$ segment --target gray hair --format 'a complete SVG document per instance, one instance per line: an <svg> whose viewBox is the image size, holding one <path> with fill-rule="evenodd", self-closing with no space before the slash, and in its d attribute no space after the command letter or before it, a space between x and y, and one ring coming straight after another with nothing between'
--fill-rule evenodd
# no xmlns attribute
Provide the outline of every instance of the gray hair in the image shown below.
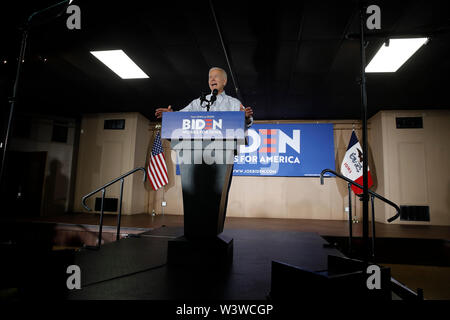
<svg viewBox="0 0 450 320"><path fill-rule="evenodd" d="M221 71L226 81L227 79L227 74L225 70L219 67L214 67L210 68L208 75L212 70L217 70Z"/></svg>

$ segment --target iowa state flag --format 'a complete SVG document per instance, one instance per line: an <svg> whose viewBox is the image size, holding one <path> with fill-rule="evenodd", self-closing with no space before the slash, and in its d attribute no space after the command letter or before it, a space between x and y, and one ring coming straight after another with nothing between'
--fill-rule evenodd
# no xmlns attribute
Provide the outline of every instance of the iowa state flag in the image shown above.
<svg viewBox="0 0 450 320"><path fill-rule="evenodd" d="M362 148L357 138L354 130L353 130L349 144L341 166L341 172L344 176L361 185L363 185L363 157ZM373 185L372 177L371 176L369 166L368 169L368 189ZM353 185L351 187L355 194L362 194L363 190Z"/></svg>

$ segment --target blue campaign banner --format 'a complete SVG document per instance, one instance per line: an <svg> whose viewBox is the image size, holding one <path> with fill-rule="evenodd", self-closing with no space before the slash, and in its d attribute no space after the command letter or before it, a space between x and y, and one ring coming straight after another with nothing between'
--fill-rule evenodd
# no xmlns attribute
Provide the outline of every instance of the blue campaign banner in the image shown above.
<svg viewBox="0 0 450 320"><path fill-rule="evenodd" d="M237 111L226 111L222 112L167 112L163 113L162 122L161 139L168 139L186 138L190 139L203 139L211 137L217 138L240 139L244 139L245 121L245 112Z"/></svg>
<svg viewBox="0 0 450 320"><path fill-rule="evenodd" d="M333 124L254 124L248 131L248 136L249 142L247 146L241 146L239 154L235 156L235 161L233 171L233 175L238 176L284 176L288 177L315 176L319 176L322 170L327 168L335 170L334 138L333 133Z"/></svg>

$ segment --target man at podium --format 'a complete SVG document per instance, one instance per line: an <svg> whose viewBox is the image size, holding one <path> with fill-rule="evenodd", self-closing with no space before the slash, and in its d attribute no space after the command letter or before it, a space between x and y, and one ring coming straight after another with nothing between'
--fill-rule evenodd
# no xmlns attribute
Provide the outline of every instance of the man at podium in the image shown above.
<svg viewBox="0 0 450 320"><path fill-rule="evenodd" d="M209 74L208 82L211 93L205 97L210 100L214 90L217 90L217 94L216 99L210 107L210 111L245 111L246 123L247 127L251 126L253 122L253 112L250 106L245 108L239 100L226 94L224 88L227 83L227 75L226 71L218 67L214 67L210 69ZM184 108L179 111L194 111L198 112L207 110L206 106L202 102L200 98L197 98ZM157 118L161 118L163 112L174 112L170 104L168 108L157 108L155 115Z"/></svg>
<svg viewBox="0 0 450 320"><path fill-rule="evenodd" d="M169 264L196 265L229 265L233 258L233 238L223 234L228 198L232 177L234 155L243 141L244 132L243 113L238 111L244 111L246 126L251 126L253 122L252 116L253 112L250 107L245 108L239 100L225 94L224 89L227 82L227 74L223 69L215 67L210 69L208 82L211 93L194 100L187 106L181 110L188 114L165 114L164 119L167 130L179 130L181 122L176 122L175 129L171 127L170 121L177 118L182 120L191 113L197 114L209 111L236 119L231 125L239 130L233 130L232 136L215 137L213 142L210 137L201 135L196 138L189 137L180 142L178 138L172 138L172 133L166 133L165 139L170 139L172 150L176 151L180 170L183 202L184 224L184 235L168 242L168 249L167 258ZM158 108L155 114L157 118L162 118L164 112L173 112L171 105L167 108ZM206 118L215 116L206 114Z"/></svg>

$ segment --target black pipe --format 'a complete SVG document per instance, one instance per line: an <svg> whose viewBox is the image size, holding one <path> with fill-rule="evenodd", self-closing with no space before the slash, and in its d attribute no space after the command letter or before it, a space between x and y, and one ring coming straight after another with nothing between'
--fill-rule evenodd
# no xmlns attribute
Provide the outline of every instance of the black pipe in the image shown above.
<svg viewBox="0 0 450 320"><path fill-rule="evenodd" d="M124 179L123 178L121 179L120 192L119 210L118 215L117 228L116 241L120 240L120 231L121 217L122 209L123 195L123 191Z"/></svg>
<svg viewBox="0 0 450 320"><path fill-rule="evenodd" d="M372 258L375 258L375 221L375 214L374 199L374 195L371 195L371 199L372 215Z"/></svg>
<svg viewBox="0 0 450 320"><path fill-rule="evenodd" d="M24 61L24 59L26 48L28 33L28 27L26 26L23 31L18 63L16 71L16 75L14 84L13 89L13 94L10 100L10 109L5 139L3 149L2 162L0 172L0 188L2 188L6 162L6 157L8 148L9 138L12 132L12 125L18 89L21 71L21 67Z"/></svg>
<svg viewBox="0 0 450 320"><path fill-rule="evenodd" d="M361 110L362 132L363 174L363 191L362 195L363 207L363 236L362 240L363 244L363 259L366 265L368 264L369 256L369 244L368 240L369 236L369 228L368 219L369 215L368 198L368 165L367 134L367 98L366 87L365 68L366 64L364 32L365 18L365 7L361 3L360 8L360 43L361 63L360 67L361 79L360 83L361 91Z"/></svg>
<svg viewBox="0 0 450 320"><path fill-rule="evenodd" d="M97 246L99 249L101 245L102 235L103 220L104 212L104 202L106 191L105 187L104 189L103 187L102 192L101 207L100 222L99 227L98 242Z"/></svg>
<svg viewBox="0 0 450 320"><path fill-rule="evenodd" d="M352 249L352 209L351 190L351 185L352 184L348 183L348 187L349 207L349 247L348 251L349 255L351 255Z"/></svg>
<svg viewBox="0 0 450 320"><path fill-rule="evenodd" d="M235 80L233 69L229 60L226 48L223 39L221 32L220 26L219 26L212 0L209 0L209 2L212 13L213 18L215 22L216 28L218 32L220 40L223 50L228 67L230 71L230 75L232 79L236 94L238 99L243 103L242 95L241 95L237 82L236 78Z"/></svg>
<svg viewBox="0 0 450 320"><path fill-rule="evenodd" d="M6 132L3 149L2 161L0 171L0 189L2 188L4 175L6 164L6 159L8 148L9 139L12 134L12 125L14 114L20 77L21 73L21 66L25 59L25 54L28 35L29 31L31 28L31 23L33 18L38 15L48 11L64 3L68 3L70 0L64 0L62 1L47 7L41 10L36 11L29 16L23 28L22 38L21 45L15 79L13 89L13 95L9 100L10 108Z"/></svg>

